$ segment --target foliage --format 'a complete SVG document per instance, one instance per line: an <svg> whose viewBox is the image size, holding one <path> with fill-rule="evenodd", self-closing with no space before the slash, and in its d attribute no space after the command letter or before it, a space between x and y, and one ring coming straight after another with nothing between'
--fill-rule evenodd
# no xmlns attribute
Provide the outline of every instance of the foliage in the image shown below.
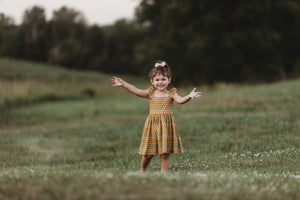
<svg viewBox="0 0 300 200"><path fill-rule="evenodd" d="M300 5L299 1L287 0L268 1L270 0L245 2L241 1L223 1L219 2L206 0L199 1L195 0L191 1L183 1L177 0L173 1L147 0L143 0L137 11L139 22L141 24L148 24L150 38L155 42L159 49L154 56L163 55L169 60L172 66L174 65L181 76L190 78L195 82L202 80L209 82L219 81L240 82L247 80L272 80L275 78L283 78L299 68L300 14Z"/></svg>
<svg viewBox="0 0 300 200"><path fill-rule="evenodd" d="M14 25L13 20L1 13L0 28L0 56L14 57L63 65L69 68L85 70L95 70L112 73L121 73L145 75L150 69L155 61L162 59L167 61L174 70L174 81L179 82L202 83L271 81L299 77L300 67L300 4L299 0L266 0L245 2L241 1L229 1L192 0L188 1L174 0L141 0L139 5L136 9L136 16L134 20L119 19L114 24L106 26L89 25L81 12L65 7L55 10L51 20L46 21L44 9L36 6L25 11L22 24L18 26Z"/></svg>

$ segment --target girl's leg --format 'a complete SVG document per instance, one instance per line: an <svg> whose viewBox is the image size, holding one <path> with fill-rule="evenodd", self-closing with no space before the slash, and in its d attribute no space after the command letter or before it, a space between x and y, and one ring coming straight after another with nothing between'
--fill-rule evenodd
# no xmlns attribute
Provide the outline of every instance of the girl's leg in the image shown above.
<svg viewBox="0 0 300 200"><path fill-rule="evenodd" d="M170 162L169 158L169 154L162 154L160 155L161 161L161 171L165 172L168 171Z"/></svg>
<svg viewBox="0 0 300 200"><path fill-rule="evenodd" d="M143 155L141 162L141 167L140 172L142 172L146 171L148 165L153 157L153 155Z"/></svg>

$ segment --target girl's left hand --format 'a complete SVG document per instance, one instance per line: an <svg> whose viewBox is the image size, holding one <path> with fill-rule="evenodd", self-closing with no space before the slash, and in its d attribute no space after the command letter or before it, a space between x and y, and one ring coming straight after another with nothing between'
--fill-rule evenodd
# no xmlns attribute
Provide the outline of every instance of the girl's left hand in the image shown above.
<svg viewBox="0 0 300 200"><path fill-rule="evenodd" d="M191 99L198 98L200 97L202 92L195 92L196 88L194 88L189 95L190 98L191 96Z"/></svg>

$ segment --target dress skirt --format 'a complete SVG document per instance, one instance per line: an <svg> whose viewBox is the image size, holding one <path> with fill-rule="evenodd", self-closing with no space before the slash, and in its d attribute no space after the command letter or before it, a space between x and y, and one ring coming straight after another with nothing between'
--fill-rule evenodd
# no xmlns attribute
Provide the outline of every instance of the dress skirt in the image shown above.
<svg viewBox="0 0 300 200"><path fill-rule="evenodd" d="M150 114L147 118L144 126L142 139L139 150L139 154L144 155L168 154L172 153L176 154L183 153L183 149L181 139L176 126L175 121L172 114L168 113L169 114Z"/></svg>

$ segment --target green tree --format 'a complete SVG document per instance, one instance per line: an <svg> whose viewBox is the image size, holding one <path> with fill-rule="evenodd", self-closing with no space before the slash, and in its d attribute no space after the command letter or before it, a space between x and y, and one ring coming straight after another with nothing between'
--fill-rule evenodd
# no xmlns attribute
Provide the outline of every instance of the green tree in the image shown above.
<svg viewBox="0 0 300 200"><path fill-rule="evenodd" d="M0 13L0 55L3 56L19 58L23 57L22 56L22 50L23 48L22 43L23 39L19 33L19 31L18 27L14 24L14 20L10 17L6 16L2 13Z"/></svg>
<svg viewBox="0 0 300 200"><path fill-rule="evenodd" d="M48 23L51 31L51 40L53 43L48 58L49 62L54 63L65 65L71 68L85 68L82 66L85 66L87 61L86 56L87 49L84 45L87 29L86 22L84 16L81 12L65 7L63 7L58 10L54 11L52 20Z"/></svg>
<svg viewBox="0 0 300 200"><path fill-rule="evenodd" d="M85 28L86 24L86 21L84 15L80 12L76 10L70 8L64 7L61 8L53 12L53 16L50 22L52 31L52 36L55 43L59 43L61 41L65 39L73 38L76 39L80 38L79 39L83 36L82 33Z"/></svg>
<svg viewBox="0 0 300 200"><path fill-rule="evenodd" d="M49 48L49 41L47 35L47 26L45 13L44 9L36 6L35 6L30 9L26 10L23 16L23 21L21 26L20 29L21 32L24 37L24 57L32 60L47 61L48 54Z"/></svg>
<svg viewBox="0 0 300 200"><path fill-rule="evenodd" d="M103 28L96 25L93 25L87 29L87 32L84 44L86 46L87 50L87 62L85 67L89 69L102 71L101 70L104 63L106 58L105 53L106 55L105 46L105 37L104 33Z"/></svg>
<svg viewBox="0 0 300 200"><path fill-rule="evenodd" d="M217 81L273 80L277 79L294 70L299 60L299 48L297 48L300 35L299 21L300 5L299 1L293 0L276 0L272 1L268 0L254 1L229 1L193 0L187 1L175 0L171 1L167 0L143 0L137 9L137 16L139 24L148 26L148 37L145 41L152 41L154 50L149 48L145 50L145 54L153 55L153 51L162 58L165 58L175 70L175 77L178 73L178 79L188 79L195 83L200 80L211 83Z"/></svg>
<svg viewBox="0 0 300 200"><path fill-rule="evenodd" d="M140 41L142 36L140 32L135 23L124 19L120 19L110 26L103 27L104 33L105 43L104 41L105 50L103 55L105 61L104 61L102 70L106 72L136 74L140 74L142 66L137 65L134 59L134 51L135 47Z"/></svg>

